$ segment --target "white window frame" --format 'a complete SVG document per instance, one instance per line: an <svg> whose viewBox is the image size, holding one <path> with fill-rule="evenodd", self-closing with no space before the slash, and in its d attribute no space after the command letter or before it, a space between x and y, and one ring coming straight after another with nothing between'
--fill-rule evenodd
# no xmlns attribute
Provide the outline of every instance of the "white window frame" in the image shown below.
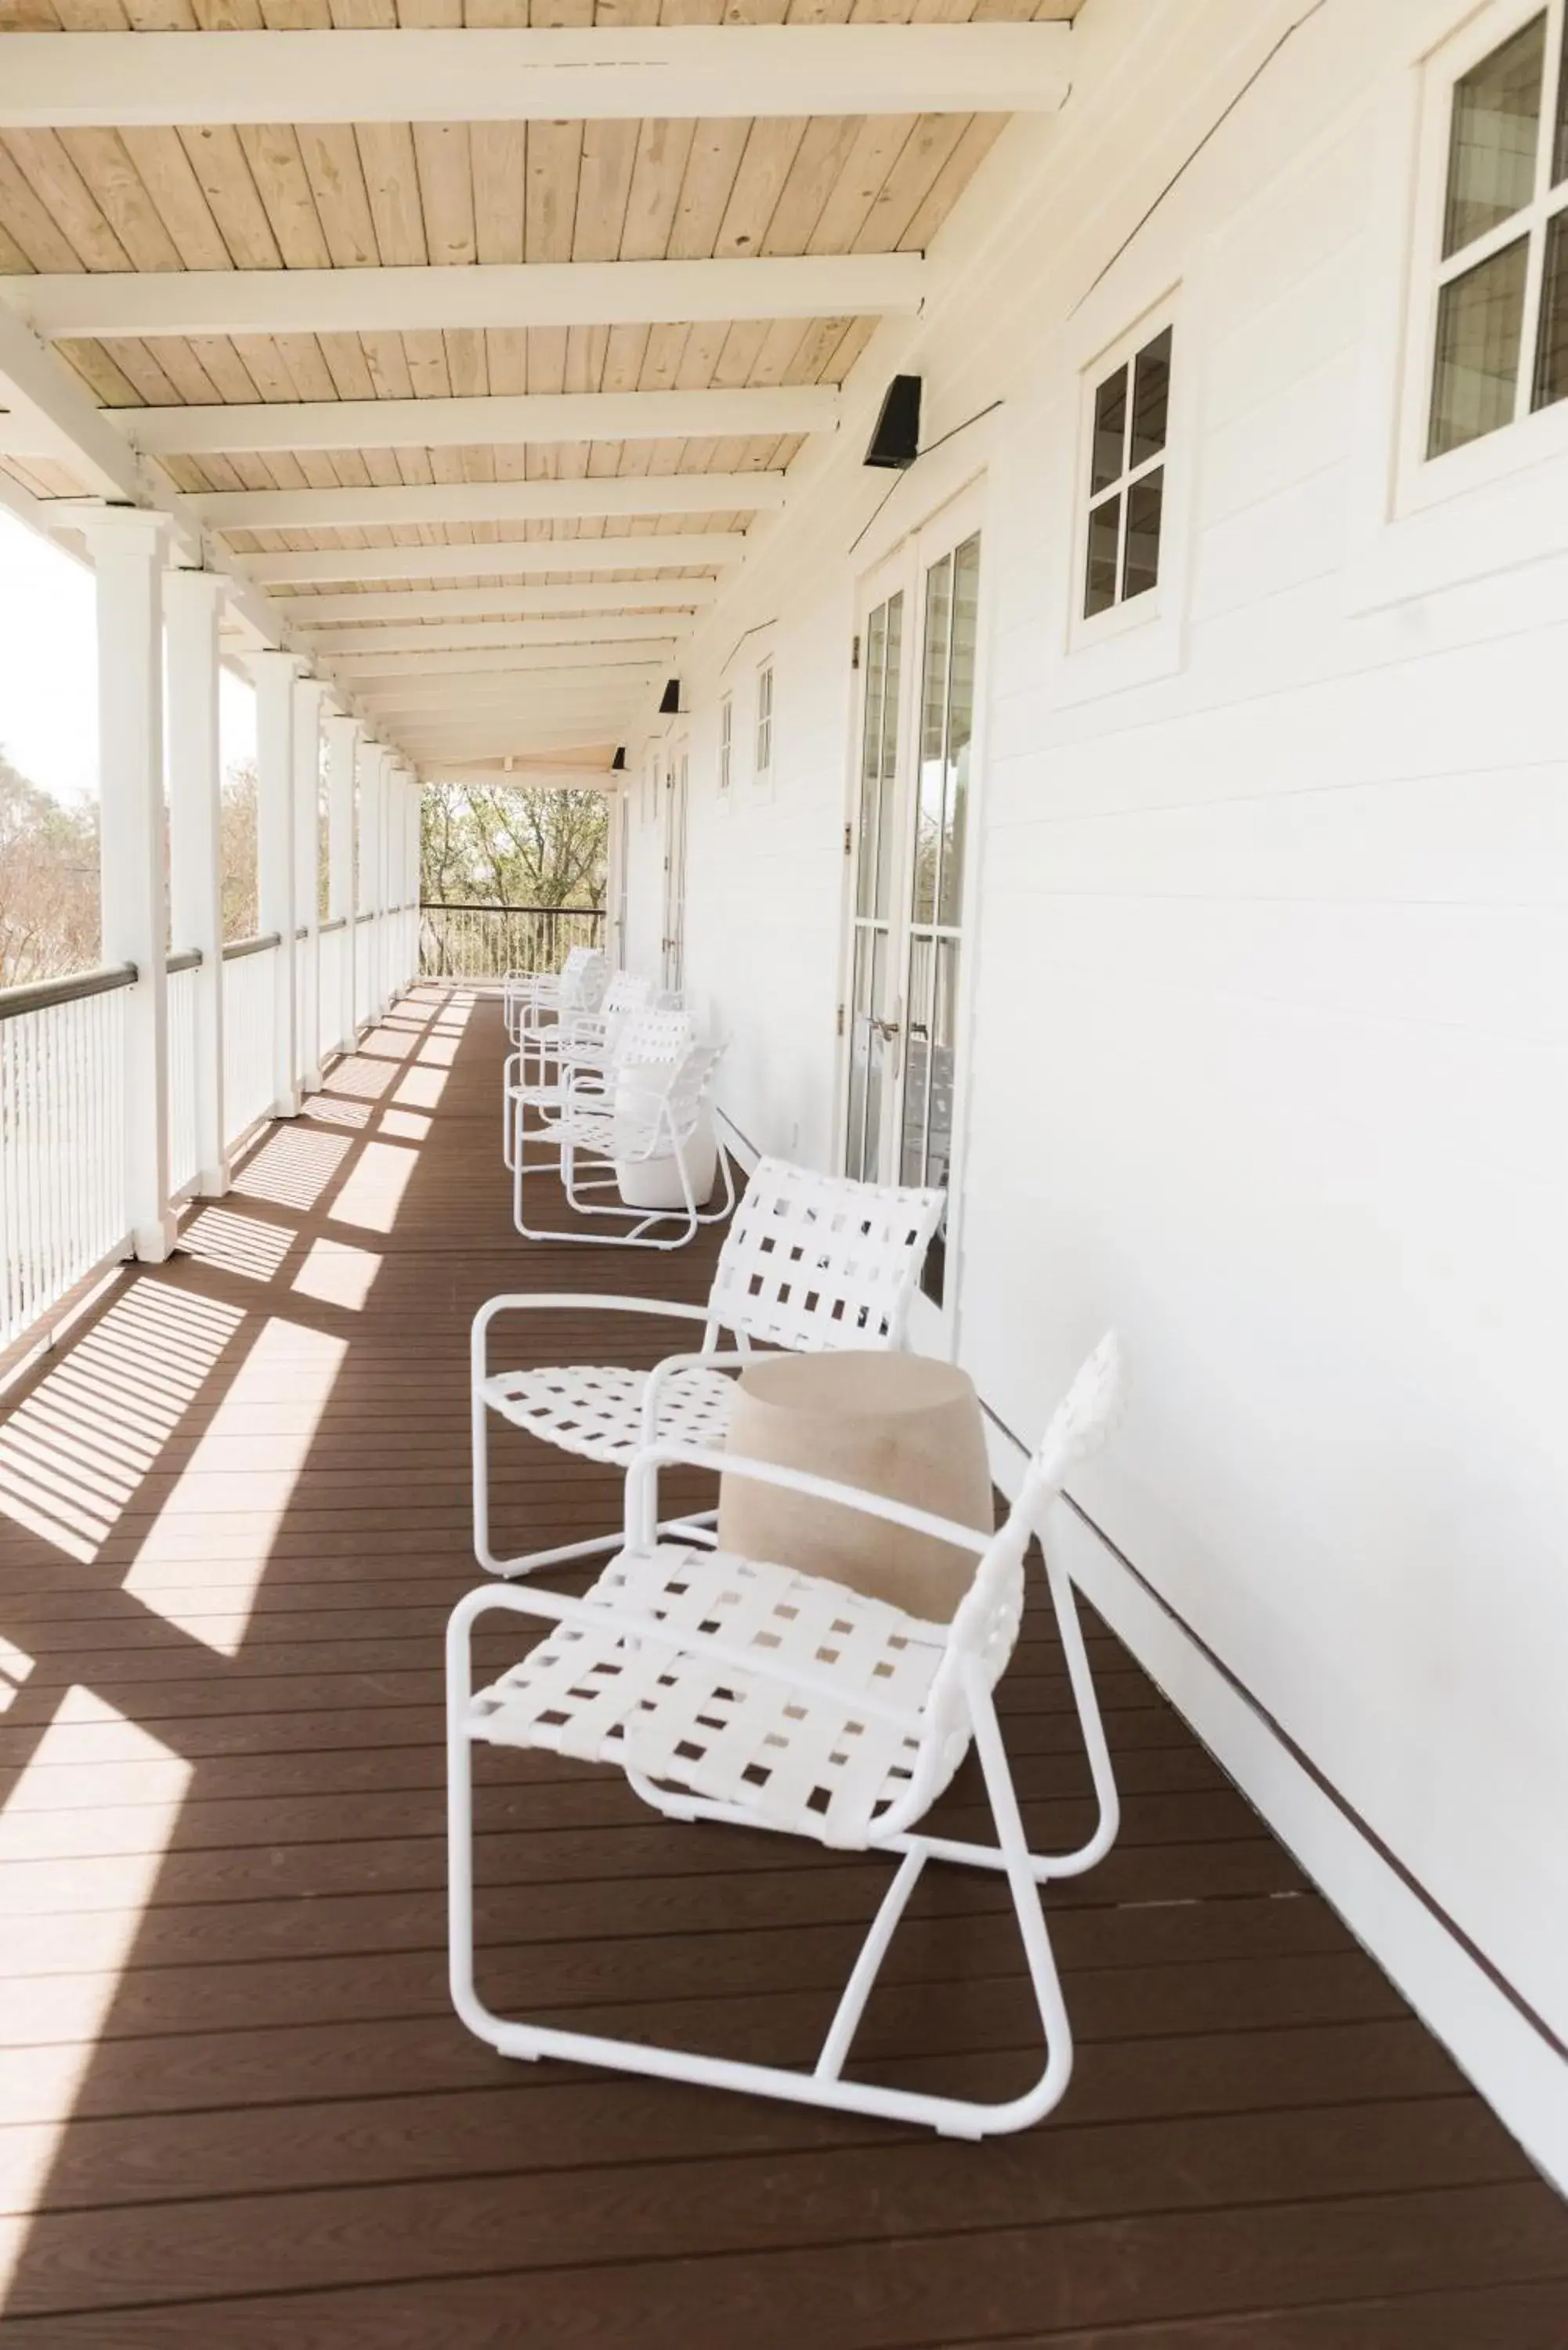
<svg viewBox="0 0 1568 2350"><path fill-rule="evenodd" d="M1179 412L1177 403L1179 372L1183 362L1181 329L1173 302L1152 309L1080 370L1079 411L1075 482L1070 643L1074 650L1159 622L1170 596L1168 575L1174 433ZM1097 494L1092 491L1096 403L1100 387L1121 368L1131 368L1137 353L1168 329L1171 332L1171 370L1165 443L1160 452ZM1154 588L1128 599L1118 594L1113 605L1092 616L1084 612L1092 510L1115 493L1124 500L1123 531L1118 539L1118 588L1125 552L1125 500L1130 484L1160 468L1164 473L1158 578Z"/></svg>
<svg viewBox="0 0 1568 2350"><path fill-rule="evenodd" d="M1408 360L1403 371L1394 504L1396 515L1415 514L1568 452L1568 399L1536 411L1529 407L1539 328L1546 220L1568 202L1568 182L1550 190L1550 159L1568 0L1494 0L1420 61L1419 116L1406 339ZM1534 194L1531 204L1444 262L1441 255L1453 93L1459 79L1540 14L1547 17L1542 130ZM1427 455L1435 365L1438 302L1442 285L1528 232L1531 237L1516 413L1512 422L1434 458Z"/></svg>
<svg viewBox="0 0 1568 2350"><path fill-rule="evenodd" d="M733 694L727 691L721 698L719 707L716 775L718 795L722 805L728 806L733 777Z"/></svg>
<svg viewBox="0 0 1568 2350"><path fill-rule="evenodd" d="M1044 621L1060 656L1045 667L1044 701L1049 709L1072 709L1113 693L1129 692L1180 672L1187 660L1194 488L1200 422L1201 356L1209 246L1189 246L1180 277L1158 246L1117 263L1086 299L1061 348L1057 393L1065 427L1057 440L1055 491L1046 512L1071 516L1070 535L1051 527L1054 578ZM1082 615L1095 391L1106 374L1168 326L1172 328L1172 363L1158 582L1146 594L1086 620Z"/></svg>
<svg viewBox="0 0 1568 2350"><path fill-rule="evenodd" d="M776 759L776 686L774 660L771 654L759 664L756 674L753 756L753 782L759 791L772 789Z"/></svg>

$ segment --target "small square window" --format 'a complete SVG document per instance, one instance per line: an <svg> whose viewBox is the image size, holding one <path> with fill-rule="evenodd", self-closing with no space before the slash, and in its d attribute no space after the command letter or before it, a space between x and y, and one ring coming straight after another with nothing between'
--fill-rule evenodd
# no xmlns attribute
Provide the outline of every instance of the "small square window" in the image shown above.
<svg viewBox="0 0 1568 2350"><path fill-rule="evenodd" d="M1096 385L1089 452L1088 512L1084 556L1083 617L1087 620L1150 593L1158 584L1174 330L1168 325Z"/></svg>
<svg viewBox="0 0 1568 2350"><path fill-rule="evenodd" d="M730 792L732 777L733 717L732 696L725 695L721 702L719 718L718 790L722 796Z"/></svg>
<svg viewBox="0 0 1568 2350"><path fill-rule="evenodd" d="M1446 455L1568 397L1568 10L1565 0L1550 0L1529 14L1449 86L1440 235L1424 452L1428 461Z"/></svg>
<svg viewBox="0 0 1568 2350"><path fill-rule="evenodd" d="M772 773L774 701L774 667L771 660L761 669L758 675L755 742L755 776L759 784L770 781Z"/></svg>

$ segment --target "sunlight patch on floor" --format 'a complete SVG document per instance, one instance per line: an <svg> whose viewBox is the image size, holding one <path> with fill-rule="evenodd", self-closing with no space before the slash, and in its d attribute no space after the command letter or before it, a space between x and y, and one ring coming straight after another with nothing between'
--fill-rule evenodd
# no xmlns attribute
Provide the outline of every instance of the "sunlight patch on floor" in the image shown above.
<svg viewBox="0 0 1568 2350"><path fill-rule="evenodd" d="M0 1714L8 1710L35 1665L36 1659L13 1643L0 1637Z"/></svg>
<svg viewBox="0 0 1568 2350"><path fill-rule="evenodd" d="M119 1859L119 1906L94 1917L85 1937L81 1917L69 1913L31 1916L25 1939L7 1931L0 1947L5 1975L47 1974L45 2024L51 2044L36 2050L38 2061L0 2070L0 2304L26 2248L31 2217L36 2212L164 1858L191 1779L192 1765L83 1687L68 1689L0 1815L0 1889L29 1877L25 1828L34 1781L53 1768L67 1732L84 1724L114 1726L118 1750L129 1762L152 1762L162 1771L163 1798L143 1813L140 1852ZM15 2004L5 1997L6 2032L10 2039Z"/></svg>
<svg viewBox="0 0 1568 2350"><path fill-rule="evenodd" d="M289 1125L275 1131L234 1179L234 1191L304 1212L311 1209L335 1176L351 1145L348 1139Z"/></svg>
<svg viewBox="0 0 1568 2350"><path fill-rule="evenodd" d="M428 1138L432 1121L429 1117L414 1111L390 1107L381 1113L379 1130L387 1138L421 1143Z"/></svg>
<svg viewBox="0 0 1568 2350"><path fill-rule="evenodd" d="M446 1070L411 1068L407 1071L391 1096L392 1103L421 1110L434 1110L439 1104L447 1081Z"/></svg>
<svg viewBox="0 0 1568 2350"><path fill-rule="evenodd" d="M310 1245L305 1262L290 1284L294 1292L354 1311L362 1308L383 1260L379 1254L337 1241L318 1239Z"/></svg>
<svg viewBox="0 0 1568 2350"><path fill-rule="evenodd" d="M373 1114L373 1107L369 1103L346 1098L324 1091L310 1095L305 1102L303 1114L311 1118L353 1129L362 1129L368 1125Z"/></svg>
<svg viewBox="0 0 1568 2350"><path fill-rule="evenodd" d="M192 1255L226 1272L248 1279L269 1283L275 1276L296 1238L294 1230L214 1207L204 1210L181 1230L181 1245Z"/></svg>
<svg viewBox="0 0 1568 2350"><path fill-rule="evenodd" d="M343 1057L331 1070L327 1086L323 1090L327 1093L374 1100L387 1090L397 1072L395 1066L356 1055Z"/></svg>
<svg viewBox="0 0 1568 2350"><path fill-rule="evenodd" d="M418 1163L418 1151L388 1142L371 1141L365 1145L327 1211L330 1221L379 1232L389 1232L395 1223L408 1183Z"/></svg>
<svg viewBox="0 0 1568 2350"><path fill-rule="evenodd" d="M136 1281L0 1426L0 1513L85 1565L90 1563L244 1319L241 1310L149 1278Z"/></svg>
<svg viewBox="0 0 1568 2350"><path fill-rule="evenodd" d="M126 1578L123 1588L152 1611L222 1655L236 1655L249 1624L254 1598L348 1348L346 1340L276 1316L264 1325L155 1520ZM192 1566L220 1557L230 1609L217 1616L188 1608L184 1593L200 1576ZM256 1427L254 1407L269 1411L279 1386L286 1387L293 1409L290 1428Z"/></svg>

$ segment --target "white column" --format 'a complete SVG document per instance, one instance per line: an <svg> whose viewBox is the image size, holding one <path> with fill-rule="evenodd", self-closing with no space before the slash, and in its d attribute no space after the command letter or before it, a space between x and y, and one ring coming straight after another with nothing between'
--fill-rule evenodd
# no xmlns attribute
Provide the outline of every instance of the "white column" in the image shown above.
<svg viewBox="0 0 1568 2350"><path fill-rule="evenodd" d="M367 951L367 1000L360 1009L366 1021L376 1023L386 1007L383 972L384 886L383 845L384 775L388 754L383 745L369 743L360 769L362 863L364 909L370 916Z"/></svg>
<svg viewBox="0 0 1568 2350"><path fill-rule="evenodd" d="M421 835L422 784L417 772L410 772L407 811L408 830L407 895L410 907L406 935L406 960L410 983L418 980L420 969L421 924L421 905L422 894L422 839Z"/></svg>
<svg viewBox="0 0 1568 2350"><path fill-rule="evenodd" d="M296 1051L296 862L294 831L294 683L298 665L295 655L267 650L252 658L256 690L258 920L262 933L275 932L280 942L274 957L275 980L273 1041L274 1116L292 1117L299 1113L300 1095Z"/></svg>
<svg viewBox="0 0 1568 2350"><path fill-rule="evenodd" d="M324 721L328 821L328 918L346 926L339 934L339 1000L334 1011L338 1042L343 1052L352 1051L356 1039L355 978L358 894L356 871L355 786L360 725L355 718L333 715Z"/></svg>
<svg viewBox="0 0 1568 2350"><path fill-rule="evenodd" d="M298 677L294 685L294 770L296 929L303 934L298 942L299 971L296 984L297 1037L295 1060L306 1091L317 1091L321 1086L319 985L321 711L327 687L315 678Z"/></svg>
<svg viewBox="0 0 1568 2350"><path fill-rule="evenodd" d="M171 936L176 951L198 951L202 959L193 981L195 1011L193 1069L198 1191L222 1197L230 1183L223 1088L223 931L221 873L221 762L219 723L219 627L225 586L220 574L171 569L164 579L167 677Z"/></svg>
<svg viewBox="0 0 1568 2350"><path fill-rule="evenodd" d="M135 963L139 978L126 997L123 1144L127 1220L136 1256L162 1262L173 1246L174 1221L169 1199L165 849L162 732L162 517L132 508L100 508L82 522L96 569L99 750L102 953L106 962Z"/></svg>

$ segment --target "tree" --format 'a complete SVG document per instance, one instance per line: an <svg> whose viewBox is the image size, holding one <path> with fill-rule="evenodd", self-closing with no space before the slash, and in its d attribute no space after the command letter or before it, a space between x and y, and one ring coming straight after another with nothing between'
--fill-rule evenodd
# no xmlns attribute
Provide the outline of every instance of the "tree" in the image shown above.
<svg viewBox="0 0 1568 2350"><path fill-rule="evenodd" d="M476 903L581 909L603 904L608 827L604 795L595 790L534 790L493 785L443 783L425 787L421 809L421 895L431 903Z"/></svg>
<svg viewBox="0 0 1568 2350"><path fill-rule="evenodd" d="M220 814L220 885L223 939L229 943L255 935L259 926L257 883L257 784L254 765L247 762L230 768L222 785Z"/></svg>
<svg viewBox="0 0 1568 2350"><path fill-rule="evenodd" d="M66 807L26 777L0 754L0 984L9 985L62 976L93 968L100 955L99 827L97 806Z"/></svg>

